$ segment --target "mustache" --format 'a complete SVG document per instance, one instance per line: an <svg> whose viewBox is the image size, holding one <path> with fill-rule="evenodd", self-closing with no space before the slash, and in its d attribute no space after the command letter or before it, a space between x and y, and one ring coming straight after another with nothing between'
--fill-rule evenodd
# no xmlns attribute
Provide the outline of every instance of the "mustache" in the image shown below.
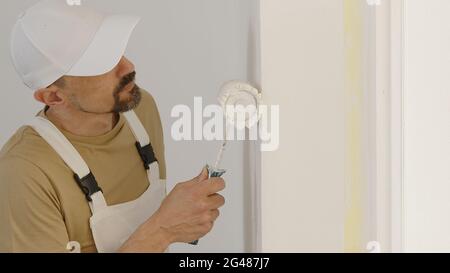
<svg viewBox="0 0 450 273"><path fill-rule="evenodd" d="M134 71L133 71L122 78L119 84L116 88L115 93L118 93L124 89L126 85L130 84L129 83L134 81L136 76L136 72Z"/></svg>

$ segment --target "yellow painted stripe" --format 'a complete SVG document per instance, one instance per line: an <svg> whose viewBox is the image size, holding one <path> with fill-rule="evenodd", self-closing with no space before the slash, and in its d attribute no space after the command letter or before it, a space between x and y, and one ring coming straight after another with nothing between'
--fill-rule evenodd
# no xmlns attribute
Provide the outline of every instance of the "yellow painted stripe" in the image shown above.
<svg viewBox="0 0 450 273"><path fill-rule="evenodd" d="M349 252L362 252L364 248L362 240L363 218L363 212L362 191L363 187L362 164L362 118L363 110L362 106L363 86L363 33L362 0L344 0L344 23L345 45L345 83L346 113L346 194L345 226L344 227L344 251Z"/></svg>

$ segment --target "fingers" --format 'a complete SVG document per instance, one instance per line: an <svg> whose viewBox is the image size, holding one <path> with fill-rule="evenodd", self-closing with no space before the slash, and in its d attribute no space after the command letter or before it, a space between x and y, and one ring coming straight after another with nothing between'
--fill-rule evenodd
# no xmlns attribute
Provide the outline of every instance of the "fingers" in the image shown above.
<svg viewBox="0 0 450 273"><path fill-rule="evenodd" d="M211 222L215 222L220 215L220 213L218 209L213 209L205 212L193 223L200 225Z"/></svg>
<svg viewBox="0 0 450 273"><path fill-rule="evenodd" d="M199 181L203 181L207 179L208 179L208 169L205 167L204 167L201 172L197 177L198 182Z"/></svg>
<svg viewBox="0 0 450 273"><path fill-rule="evenodd" d="M203 237L213 229L214 223L212 222L206 222L206 223L195 225L189 228L189 236L183 239L182 242L188 243L189 242L193 242L191 241L197 240Z"/></svg>
<svg viewBox="0 0 450 273"><path fill-rule="evenodd" d="M204 236L211 231L214 226L214 222L208 222L203 224L195 226L195 232L199 235L195 237L198 239L199 239Z"/></svg>
<svg viewBox="0 0 450 273"><path fill-rule="evenodd" d="M220 215L220 211L217 209L212 210L210 211L211 221L214 222Z"/></svg>
<svg viewBox="0 0 450 273"><path fill-rule="evenodd" d="M204 212L200 215L192 223L196 225L202 225L206 223L213 222L215 222L220 215L220 213L218 209L214 209L212 210L208 210Z"/></svg>
<svg viewBox="0 0 450 273"><path fill-rule="evenodd" d="M213 210L215 210L221 207L225 204L225 199L222 195L215 193L217 194L213 194L208 197L208 209Z"/></svg>
<svg viewBox="0 0 450 273"><path fill-rule="evenodd" d="M214 226L214 222L212 222L208 223L201 226L206 230L206 233L209 233L212 229Z"/></svg>
<svg viewBox="0 0 450 273"><path fill-rule="evenodd" d="M206 194L209 195L216 193L223 190L225 187L225 182L222 178L216 177L211 178L203 181L201 182L204 183L204 189Z"/></svg>

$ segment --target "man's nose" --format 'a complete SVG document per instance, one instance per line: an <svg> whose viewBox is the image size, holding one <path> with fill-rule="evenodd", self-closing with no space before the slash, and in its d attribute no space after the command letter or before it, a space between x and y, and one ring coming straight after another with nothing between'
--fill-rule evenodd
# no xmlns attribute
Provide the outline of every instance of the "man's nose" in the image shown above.
<svg viewBox="0 0 450 273"><path fill-rule="evenodd" d="M121 78L135 71L135 67L133 63L125 57L122 57L118 65L118 74L119 78Z"/></svg>

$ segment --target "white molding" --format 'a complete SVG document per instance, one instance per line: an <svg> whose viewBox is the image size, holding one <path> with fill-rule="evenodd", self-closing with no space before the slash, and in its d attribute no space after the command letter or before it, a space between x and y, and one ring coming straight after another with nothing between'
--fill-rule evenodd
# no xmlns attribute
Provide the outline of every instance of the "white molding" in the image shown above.
<svg viewBox="0 0 450 273"><path fill-rule="evenodd" d="M380 246L380 251L385 252L390 252L391 250L391 187L389 169L390 162L389 145L390 139L389 135L390 113L389 113L391 82L390 68L391 62L391 48L390 41L391 35L390 14L391 2L384 1L380 5L376 7L375 18L375 54L376 58L375 63L375 93L374 97L375 111L375 128L374 132L375 144L374 142L376 159L375 170L375 178L376 184L375 189L376 217L376 239Z"/></svg>
<svg viewBox="0 0 450 273"><path fill-rule="evenodd" d="M405 226L404 225L404 200L403 161L404 159L403 154L404 150L403 146L404 134L403 101L404 95L404 60L404 26L405 22L404 13L404 8L407 1L401 0L391 0L391 88L390 127L390 135L391 139L390 146L390 155L391 159L390 163L391 197L391 247L393 252L404 252L405 248L404 243Z"/></svg>
<svg viewBox="0 0 450 273"><path fill-rule="evenodd" d="M386 0L376 8L375 22L375 49L376 53L375 68L375 98L376 115L375 128L376 139L375 143L376 149L375 179L376 183L375 199L376 213L375 219L376 239L380 244L382 252L404 252L404 237L403 178L403 115L404 41L404 33L403 29L404 21L403 11L404 7L404 0Z"/></svg>
<svg viewBox="0 0 450 273"><path fill-rule="evenodd" d="M369 242L380 241L377 235L378 225L377 216L377 189L378 185L377 180L377 161L376 142L377 144L376 133L377 129L376 92L377 73L376 69L377 59L377 12L376 6L371 6L362 2L363 7L363 45L363 80L364 84L363 101L362 141L363 163L364 169L365 185L365 189L363 193L364 206L363 215L363 235L362 240L366 247Z"/></svg>
<svg viewBox="0 0 450 273"><path fill-rule="evenodd" d="M249 163L250 183L251 213L250 234L250 252L255 253L262 253L262 207L261 203L262 195L262 179L261 175L262 173L261 162L262 158L261 149L261 140L251 141L248 143L249 147L248 153L251 158ZM261 6L259 0L252 2L252 6L253 10L251 15L253 36L248 37L254 42L254 48L250 48L255 52L248 52L249 56L253 57L248 59L249 71L249 77L252 83L254 83L261 92L263 92L261 84L261 20Z"/></svg>

